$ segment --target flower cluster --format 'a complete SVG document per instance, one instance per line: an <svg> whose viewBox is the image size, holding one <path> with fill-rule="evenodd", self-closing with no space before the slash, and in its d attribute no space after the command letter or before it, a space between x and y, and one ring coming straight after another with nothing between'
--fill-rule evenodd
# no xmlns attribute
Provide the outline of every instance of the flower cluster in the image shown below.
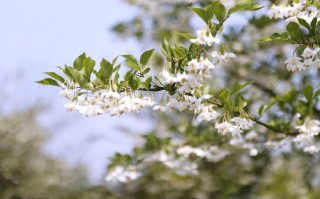
<svg viewBox="0 0 320 199"><path fill-rule="evenodd" d="M197 43L203 45L212 46L214 44L220 44L220 39L219 39L215 37L213 37L211 33L205 29L203 30L198 30L197 33L197 38L189 40L193 43Z"/></svg>
<svg viewBox="0 0 320 199"><path fill-rule="evenodd" d="M319 10L314 6L307 6L306 0L302 0L298 3L294 3L291 5L283 5L285 4L279 5L273 5L270 9L269 15L271 18L280 19L286 19L285 22L289 23L290 21L297 22L297 18L299 18L303 19L308 23L310 24L312 20L316 17L318 18L320 14Z"/></svg>
<svg viewBox="0 0 320 199"><path fill-rule="evenodd" d="M129 95L124 93L120 94L106 89L88 93L79 94L76 89L72 89L76 86L70 86L60 92L60 94L70 100L64 105L68 111L78 110L81 115L87 116L96 116L105 113L112 115L120 115L124 113L137 112L145 107L153 106L154 102L151 97L144 96L134 93Z"/></svg>
<svg viewBox="0 0 320 199"><path fill-rule="evenodd" d="M229 152L220 148L216 146L212 146L208 148L199 148L188 146L182 146L184 147L179 147L177 150L177 154L181 155L186 158L187 158L192 154L196 155L196 156L201 158L205 158L209 161L213 162L217 162L219 161L229 154Z"/></svg>
<svg viewBox="0 0 320 199"><path fill-rule="evenodd" d="M274 150L274 152L279 153L287 152L291 151L292 145L293 145L307 153L313 154L316 153L320 151L320 144L315 141L315 137L320 134L320 121L318 120L306 119L302 125L298 126L296 126L296 128L299 132L299 134L293 137L285 137L281 140L277 142L275 141L268 141L266 144L267 147Z"/></svg>
<svg viewBox="0 0 320 199"><path fill-rule="evenodd" d="M272 5L269 11L269 16L272 18L278 19L279 18L287 18L291 17L300 16L305 6L305 1L303 1L298 3L294 3L291 5L287 5L283 4L277 5Z"/></svg>
<svg viewBox="0 0 320 199"><path fill-rule="evenodd" d="M207 122L216 120L221 114L215 110L211 104L207 103L207 100L213 96L204 93L201 89L203 86L205 80L211 77L212 70L215 69L214 63L220 64L224 62L228 63L233 58L237 56L232 53L228 53L220 54L216 51L213 51L211 55L212 62L207 57L198 59L194 59L190 60L184 68L184 73L172 74L165 68L160 74L160 78L164 84L169 85L175 84L176 88L176 93L173 95L168 95L167 103L161 103L165 105L158 105L154 106L153 110L165 111L173 109L177 109L181 111L186 110L193 111L196 116L193 124L198 125L203 122ZM212 37L211 33L208 33L207 30L198 30L198 38L189 40L192 42L200 44L210 46L214 43L219 44L220 40ZM202 95L200 97L196 97L194 94L199 92L199 90Z"/></svg>
<svg viewBox="0 0 320 199"><path fill-rule="evenodd" d="M219 134L225 135L229 133L230 134L233 136L240 136L240 132L241 133L245 130L249 130L252 126L254 122L250 120L245 119L240 117L235 117L230 120L231 123L227 122L219 123L216 124L215 127L218 131Z"/></svg>
<svg viewBox="0 0 320 199"><path fill-rule="evenodd" d="M122 166L117 166L110 171L109 171L105 179L108 182L121 182L123 183L137 179L141 174L138 172L137 171L135 167L131 166L126 167Z"/></svg>
<svg viewBox="0 0 320 199"><path fill-rule="evenodd" d="M320 151L320 146L317 146L314 142L314 137L320 134L320 121L318 120L314 120L306 119L306 120L303 125L295 127L299 130L300 134L296 136L293 140L299 147L303 148L304 152L311 153L313 153L312 154Z"/></svg>
<svg viewBox="0 0 320 199"><path fill-rule="evenodd" d="M138 164L134 165L125 166L117 166L110 168L105 179L108 182L118 182L123 183L135 180L142 176L145 169L147 165L154 163L160 163L174 171L178 175L184 176L187 175L198 175L198 165L196 161L189 159L191 154L196 155L199 159L203 158L211 162L217 162L221 160L229 154L229 152L220 148L216 146L197 148L189 146L185 146L181 147L177 146L173 146L177 149L169 152L162 150L152 153L147 153L141 156L141 159Z"/></svg>
<svg viewBox="0 0 320 199"><path fill-rule="evenodd" d="M320 59L318 58L320 53L320 48L311 49L308 47L306 47L303 52L301 56L303 57L291 57L285 61L285 64L287 64L287 70L290 71L298 71L305 70L308 68L320 68Z"/></svg>

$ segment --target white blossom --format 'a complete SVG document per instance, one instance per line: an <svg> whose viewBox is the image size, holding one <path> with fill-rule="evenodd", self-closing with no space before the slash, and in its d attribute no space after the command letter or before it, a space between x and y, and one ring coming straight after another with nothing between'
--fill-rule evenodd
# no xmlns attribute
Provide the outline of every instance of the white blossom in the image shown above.
<svg viewBox="0 0 320 199"><path fill-rule="evenodd" d="M296 71L304 70L306 69L302 62L300 60L302 59L299 57L291 57L289 58L283 63L287 64L287 70L289 71L293 71L291 72Z"/></svg>
<svg viewBox="0 0 320 199"><path fill-rule="evenodd" d="M221 41L217 38L212 36L211 32L210 34L206 29L202 30L198 30L197 33L197 38L193 39L191 39L189 40L193 43L197 43L203 45L212 46L214 44L219 44L220 42Z"/></svg>
<svg viewBox="0 0 320 199"><path fill-rule="evenodd" d="M231 60L231 58L235 58L237 56L233 53L228 52L223 54L222 55L217 52L218 51L213 51L212 54L211 53L213 59L212 60L213 63L222 63L224 62L229 63Z"/></svg>
<svg viewBox="0 0 320 199"><path fill-rule="evenodd" d="M112 170L108 172L106 177L105 178L106 181L111 182L121 182L123 183L134 180L140 177L141 175L141 173L137 172L135 168L131 166L127 167L120 166L116 166L116 167L112 169Z"/></svg>

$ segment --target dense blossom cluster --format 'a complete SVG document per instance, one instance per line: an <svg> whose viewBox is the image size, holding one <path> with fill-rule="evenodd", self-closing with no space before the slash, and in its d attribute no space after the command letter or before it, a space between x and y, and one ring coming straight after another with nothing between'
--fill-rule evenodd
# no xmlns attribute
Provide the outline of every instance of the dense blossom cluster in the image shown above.
<svg viewBox="0 0 320 199"><path fill-rule="evenodd" d="M199 148L201 147L181 146L175 146L176 150L170 152L166 152L163 150L157 152L151 153L147 153L142 156L143 158L139 163L135 165L123 166L116 166L110 169L105 179L109 182L126 182L134 180L138 178L143 175L143 172L146 166L153 163L160 163L169 168L175 171L176 174L181 176L188 175L198 175L198 165L197 160L205 159L211 162L217 162L221 160L226 157L230 153L226 150L221 149L217 146L205 147ZM195 155L198 159L196 160L191 160L189 159L191 155Z"/></svg>
<svg viewBox="0 0 320 199"><path fill-rule="evenodd" d="M320 15L320 13L316 6L307 6L306 0L302 0L298 3L294 3L291 5L279 4L281 5L275 5L271 6L269 14L271 18L280 19L287 19L285 20L288 24L291 21L297 22L297 18L305 19L307 23L311 23L312 20L316 17L318 18Z"/></svg>
<svg viewBox="0 0 320 199"><path fill-rule="evenodd" d="M307 6L306 0L302 0L298 3L294 3L291 5L286 5L284 4L271 6L269 14L271 18L280 19L285 19L285 22L288 23L292 21L298 23L298 18L305 20L309 24L311 24L312 20L316 18L319 19L320 17L320 12L316 6ZM320 68L318 56L319 52L319 48L310 49L310 47L307 47L302 54L301 57L297 56L291 57L285 61L288 71L296 71L305 70L311 67Z"/></svg>
<svg viewBox="0 0 320 199"><path fill-rule="evenodd" d="M296 71L305 70L308 68L320 68L320 60L319 58L320 48L316 48L312 49L308 47L306 47L301 56L303 57L291 57L285 61L285 64L287 64L287 70L290 71Z"/></svg>
<svg viewBox="0 0 320 199"><path fill-rule="evenodd" d="M79 94L75 88L75 85L71 85L60 92L60 94L70 100L64 105L68 111L78 110L81 115L87 116L97 116L106 113L112 115L120 115L124 113L137 112L146 107L151 107L154 103L151 97L145 96L136 93L124 94L125 93L120 94L106 89L88 93Z"/></svg>
<svg viewBox="0 0 320 199"><path fill-rule="evenodd" d="M304 123L303 125L295 127L299 130L299 132L302 134L297 135L293 140L298 146L299 147L303 148L304 152L313 153L319 152L320 150L320 145L315 143L314 137L320 134L320 121L318 120L313 120L307 119Z"/></svg>

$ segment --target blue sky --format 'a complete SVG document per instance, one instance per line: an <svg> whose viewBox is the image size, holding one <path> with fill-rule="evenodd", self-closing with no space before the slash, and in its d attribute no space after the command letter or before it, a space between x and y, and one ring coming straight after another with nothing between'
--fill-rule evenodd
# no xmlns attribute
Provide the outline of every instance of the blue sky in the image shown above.
<svg viewBox="0 0 320 199"><path fill-rule="evenodd" d="M138 143L132 136L126 135L117 129L117 126L133 128L138 132L145 132L152 127L149 121L133 115L118 117L103 116L95 118L85 118L76 113L67 113L63 107L65 100L58 96L59 89L37 85L33 82L44 78L43 72L50 71L58 71L55 66L66 64L72 64L75 57L84 52L98 61L102 58L111 59L120 54L137 53L137 43L133 40L123 41L109 31L111 26L120 21L130 19L138 10L125 4L120 0L48 0L44 1L36 0L1 0L0 5L0 22L1 26L0 37L0 80L3 85L0 90L1 114L22 110L33 105L38 104L45 108L39 118L40 123L49 130L51 138L44 151L54 156L63 157L73 164L84 164L88 167L92 181L96 182L102 178L107 161L106 157L112 155L115 151L128 152L132 146ZM134 125L139 122L139 126Z"/></svg>

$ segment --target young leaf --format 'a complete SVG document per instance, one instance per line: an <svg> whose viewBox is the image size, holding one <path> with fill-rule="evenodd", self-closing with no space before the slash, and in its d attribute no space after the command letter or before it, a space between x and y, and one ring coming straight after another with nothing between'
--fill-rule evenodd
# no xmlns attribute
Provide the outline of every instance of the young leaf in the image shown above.
<svg viewBox="0 0 320 199"><path fill-rule="evenodd" d="M253 2L245 1L238 1L236 5L229 10L227 15L231 15L233 13L240 11L253 11L258 10L264 7Z"/></svg>
<svg viewBox="0 0 320 199"><path fill-rule="evenodd" d="M134 78L134 75L131 75L129 79L129 82L128 83L130 87L134 90L137 90L139 87L139 81L136 81L138 80Z"/></svg>
<svg viewBox="0 0 320 199"><path fill-rule="evenodd" d="M90 76L92 72L95 65L95 61L89 57L87 57L87 58L83 60L84 71L87 78L90 79Z"/></svg>
<svg viewBox="0 0 320 199"><path fill-rule="evenodd" d="M45 78L45 79L38 81L35 82L43 85L49 85L61 87L60 86L54 79L49 78Z"/></svg>
<svg viewBox="0 0 320 199"><path fill-rule="evenodd" d="M150 68L146 68L142 73L142 75L146 75L148 72L149 74Z"/></svg>
<svg viewBox="0 0 320 199"><path fill-rule="evenodd" d="M65 83L65 79L59 75L54 72L45 72L45 74L46 74L57 80L62 83Z"/></svg>
<svg viewBox="0 0 320 199"><path fill-rule="evenodd" d="M220 97L226 101L228 101L230 97L230 90L228 89L226 89L222 91L219 95L219 97Z"/></svg>
<svg viewBox="0 0 320 199"><path fill-rule="evenodd" d="M75 60L73 64L73 67L79 71L83 68L83 62L85 58L86 60L86 54L84 53L80 55L75 59Z"/></svg>
<svg viewBox="0 0 320 199"><path fill-rule="evenodd" d="M320 97L320 89L319 89L314 93L314 97L312 98L316 99L319 95Z"/></svg>
<svg viewBox="0 0 320 199"><path fill-rule="evenodd" d="M216 1L212 3L207 7L207 15L208 19L209 19L211 20L214 16L216 12L217 6L218 4L222 4L218 1Z"/></svg>
<svg viewBox="0 0 320 199"><path fill-rule="evenodd" d="M171 47L168 41L164 38L162 44L161 53L162 51L163 55L165 55L167 60L170 61L172 60L172 54L171 56L172 51Z"/></svg>
<svg viewBox="0 0 320 199"><path fill-rule="evenodd" d="M241 109L243 109L247 104L247 102L244 97L240 94L238 94L235 99L235 102L238 108L239 107Z"/></svg>
<svg viewBox="0 0 320 199"><path fill-rule="evenodd" d="M217 7L216 10L215 15L218 21L221 22L225 20L226 16L226 10L224 5L220 3L216 5L218 6Z"/></svg>
<svg viewBox="0 0 320 199"><path fill-rule="evenodd" d="M146 51L141 55L140 59L140 63L143 67L144 66L147 64L154 52L154 49L149 49L151 50Z"/></svg>
<svg viewBox="0 0 320 199"><path fill-rule="evenodd" d="M177 34L189 40L191 39L195 39L196 37L197 36L187 33L179 33Z"/></svg>
<svg viewBox="0 0 320 199"><path fill-rule="evenodd" d="M311 27L306 20L301 18L297 17L299 24L303 26L308 29L309 33L312 34L312 28Z"/></svg>
<svg viewBox="0 0 320 199"><path fill-rule="evenodd" d="M244 88L249 85L253 83L255 81L249 81L251 82L247 82L243 84L239 84L235 86L231 93L231 97L232 96L237 93Z"/></svg>
<svg viewBox="0 0 320 199"><path fill-rule="evenodd" d="M310 85L306 85L303 89L303 94L307 99L309 103L312 103L313 98L313 94L314 90L312 86Z"/></svg>
<svg viewBox="0 0 320 199"><path fill-rule="evenodd" d="M79 75L80 74L79 71L69 66L65 66L64 71L65 74L71 79L75 82L78 82L80 78Z"/></svg>
<svg viewBox="0 0 320 199"><path fill-rule="evenodd" d="M126 60L126 63L125 64L129 67L136 70L140 70L140 67L138 62L134 56L130 55L122 55L122 58L123 56Z"/></svg>
<svg viewBox="0 0 320 199"><path fill-rule="evenodd" d="M305 36L303 32L300 28L298 24L294 22L289 22L289 23L286 27L286 29L289 35L289 38L296 42L304 42L305 40Z"/></svg>
<svg viewBox="0 0 320 199"><path fill-rule="evenodd" d="M270 36L266 36L260 39L259 41L262 42L279 41L282 41L286 42L290 41L289 36L288 38L288 33L284 32L286 33L274 33Z"/></svg>
<svg viewBox="0 0 320 199"><path fill-rule="evenodd" d="M263 113L264 113L272 107L275 103L272 103L268 105L263 105L259 108L258 113L260 117L261 117Z"/></svg>
<svg viewBox="0 0 320 199"><path fill-rule="evenodd" d="M107 81L108 80L109 80L112 75L113 71L113 67L111 63L104 59L102 59L102 61L100 63L100 67L101 67L99 71L99 73L100 75L105 77Z"/></svg>
<svg viewBox="0 0 320 199"><path fill-rule="evenodd" d="M206 23L209 22L207 21L212 19L208 19L207 13L205 9L201 8L197 8L191 7L189 8L194 12Z"/></svg>

